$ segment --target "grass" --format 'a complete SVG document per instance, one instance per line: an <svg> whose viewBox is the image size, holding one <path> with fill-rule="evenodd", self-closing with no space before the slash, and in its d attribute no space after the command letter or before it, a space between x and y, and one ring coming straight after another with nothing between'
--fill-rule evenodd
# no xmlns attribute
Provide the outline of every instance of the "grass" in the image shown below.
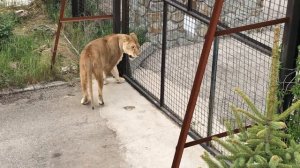
<svg viewBox="0 0 300 168"><path fill-rule="evenodd" d="M30 35L23 35L13 36L8 39L5 43L1 45L0 60L0 88L13 87L22 87L28 84L32 84L37 83L41 81L50 80L54 78L50 69L50 64L49 55L43 53L39 50L41 46L50 44L47 44L49 38L45 34L44 36L39 33L35 33Z"/></svg>
<svg viewBox="0 0 300 168"><path fill-rule="evenodd" d="M52 1L46 1L45 4L45 9L47 13L48 18L53 22L57 22L58 21L60 10L59 12L60 8L60 3L56 0Z"/></svg>
<svg viewBox="0 0 300 168"><path fill-rule="evenodd" d="M81 51L84 47L87 44L91 41L97 38L102 37L106 35L111 34L114 32L112 30L113 26L112 21L108 20L107 21L95 22L87 22L73 23L65 24L65 31L64 31L66 35L69 39L74 47L79 51Z"/></svg>

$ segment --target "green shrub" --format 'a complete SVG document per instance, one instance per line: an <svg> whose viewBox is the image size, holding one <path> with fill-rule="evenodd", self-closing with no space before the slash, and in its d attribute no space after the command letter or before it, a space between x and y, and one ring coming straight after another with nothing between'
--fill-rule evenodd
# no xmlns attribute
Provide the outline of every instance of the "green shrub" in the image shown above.
<svg viewBox="0 0 300 168"><path fill-rule="evenodd" d="M230 154L216 156L217 160L212 159L206 152L202 157L208 164L212 168L270 168L298 168L300 164L300 147L290 135L286 133L284 129L287 127L284 121L291 113L300 107L300 100L295 102L286 110L280 114L276 114L280 104L277 96L278 88L279 55L280 55L278 43L280 31L278 27L275 32L275 37L272 58L271 72L268 93L266 100L266 107L265 112L259 111L258 109L246 94L237 88L236 91L248 106L251 111L247 111L234 106L231 107L238 125L241 131L239 134L235 135L231 132L232 128L227 128L230 135L226 140L222 140L216 137L212 139L229 151ZM255 123L252 127L247 129L243 128L243 123L241 115L242 115L251 120ZM286 143L284 139L289 139L290 143Z"/></svg>
<svg viewBox="0 0 300 168"><path fill-rule="evenodd" d="M290 135L299 143L300 143L300 109L296 109L294 113L291 114L286 122L287 122L288 129L287 130ZM295 82L291 90L292 93L294 97L294 101L300 100L300 45L298 48L298 56L296 64L296 71Z"/></svg>
<svg viewBox="0 0 300 168"><path fill-rule="evenodd" d="M58 0L55 0L51 1L45 0L44 5L45 3L45 8L49 19L54 22L57 22L58 21L60 10L59 12L60 8L60 4Z"/></svg>
<svg viewBox="0 0 300 168"><path fill-rule="evenodd" d="M6 40L11 36L12 36L13 33L12 32L14 27L18 21L18 19L15 15L14 13L3 13L1 14L0 15L0 43Z"/></svg>

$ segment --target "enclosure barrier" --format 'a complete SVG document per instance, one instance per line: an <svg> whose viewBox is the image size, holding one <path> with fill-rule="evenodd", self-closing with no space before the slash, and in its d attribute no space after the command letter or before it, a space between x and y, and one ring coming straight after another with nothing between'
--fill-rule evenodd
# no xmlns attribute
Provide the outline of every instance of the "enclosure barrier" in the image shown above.
<svg viewBox="0 0 300 168"><path fill-rule="evenodd" d="M65 17L66 3L67 5L68 0L61 0L60 3L60 11L57 30L55 34L55 39L54 46L52 51L51 68L52 69L54 65L56 60L57 50L59 40L63 23L72 22L91 21L98 20L96 21L105 20L114 20L113 31L116 32L120 32L120 7L121 3L120 0L113 0L113 9L112 14L106 15L108 14L104 14L95 16L85 16L84 11L84 5L85 1L83 0L79 0L80 5L80 9L72 9L73 14L72 12L73 17ZM74 0L72 0L72 7L78 8L78 1Z"/></svg>
<svg viewBox="0 0 300 168"><path fill-rule="evenodd" d="M282 36L283 53L281 59L282 65L280 81L287 83L286 78L289 70L294 68L295 51L290 48L296 48L295 39L290 39L298 33L297 26L293 25L297 19L296 11L300 9L299 2L291 0L274 1L270 0L262 1L235 1L217 0L213 1L175 0L149 1L145 2L138 0L127 0L123 1L122 17L123 33L136 30L137 27L145 30L148 40L141 46L144 50L141 56L134 61L130 61L125 57L121 66L127 81L149 100L162 110L182 127L172 166L174 168L179 167L184 148L199 144L212 153L224 152L214 144L210 143L213 136L226 137L225 127L220 126L220 110L225 110L224 115L230 118L227 112L228 108L225 104L231 101L240 105L245 105L230 93L228 96L221 96L228 94L232 86L240 86L240 81L245 82L242 87L263 110L265 106L264 101L267 84L272 42L272 28L278 24L285 27ZM201 55L198 61L191 56L202 47ZM198 140L186 143L187 134ZM195 72L194 81L188 72ZM247 129L252 123L245 123ZM186 114L181 112L185 106ZM196 69L193 68L196 63L198 65ZM285 99L285 104L291 101ZM235 134L240 130L234 129ZM196 110L196 116L192 116ZM191 39L190 34L194 34ZM185 97L189 97L188 102Z"/></svg>
<svg viewBox="0 0 300 168"><path fill-rule="evenodd" d="M228 102L236 103L240 106L244 106L230 91L233 86L241 86L262 109L265 107L264 101L269 67L269 58L271 54L272 34L273 25L285 23L282 42L283 52L281 59L282 65L280 80L283 84L282 88L286 88L293 79L292 75L288 76L290 70L295 68L295 62L297 39L299 32L299 17L296 12L300 10L300 1L294 0L282 0L278 1L268 0L258 0L254 1L244 0L233 1L221 0L206 0L202 1L188 0L152 0L148 1L140 0L122 0L122 13L120 0L113 0L113 13L97 16L77 16L70 18L64 16L65 9L67 0L60 0L61 8L52 59L52 67L54 65L60 33L63 23L87 20L100 20L113 19L113 28L115 33L121 32L128 33L132 31L137 33L143 50L142 55L131 62L126 55L118 66L120 72L130 84L177 123L182 127L172 166L178 168L185 148L199 144L212 153L223 152L221 148L215 144L210 142L213 136L222 137L228 136L221 120L231 119L228 113ZM287 95L284 99L284 105L286 108L291 101L291 95ZM197 140L186 143L187 133ZM232 131L238 133L238 128ZM244 123L249 127L251 123Z"/></svg>

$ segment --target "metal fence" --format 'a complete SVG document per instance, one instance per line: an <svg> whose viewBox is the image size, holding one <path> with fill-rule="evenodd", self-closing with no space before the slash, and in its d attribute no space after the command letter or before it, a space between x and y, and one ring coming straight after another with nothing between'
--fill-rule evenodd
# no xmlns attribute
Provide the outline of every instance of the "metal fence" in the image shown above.
<svg viewBox="0 0 300 168"><path fill-rule="evenodd" d="M73 46L77 50L78 54L88 42L95 39L111 33L113 32L113 20L83 20L79 22L69 22L64 24L64 33ZM89 17L105 15L112 15L113 4L111 0L88 0L90 1L82 0L68 0L66 6L64 18L81 17Z"/></svg>
<svg viewBox="0 0 300 168"><path fill-rule="evenodd" d="M130 31L141 30L145 31L143 35L142 53L139 58L128 62L126 76L129 82L179 124L182 124L193 82L209 21L215 0L191 1L178 0L174 1L165 0L157 1L129 0L129 18L128 23ZM191 134L198 138L206 137L226 131L223 121L230 121L233 125L234 121L228 105L233 104L246 109L248 108L233 91L234 87L239 87L247 93L250 97L261 109L265 109L265 102L271 59L270 60L274 25L221 37L215 39L213 48L210 53L209 61L206 69L191 126ZM222 30L286 17L288 0L226 0L218 26L218 30ZM214 144L211 147L225 153L221 147ZM167 10L162 9L165 2ZM128 11L123 8L123 13ZM284 24L281 25L283 31Z"/></svg>
<svg viewBox="0 0 300 168"><path fill-rule="evenodd" d="M62 0L58 1L56 0L51 3L47 3L48 12L52 10L57 10L58 5L60 13L57 17L59 21L54 44L51 65L51 69L55 63L57 50L58 50L60 35L63 35L66 41L70 44L77 55L79 55L84 46L89 42L95 39L111 33L113 32L113 11L114 7L113 3L118 1L102 0L93 0L89 1L83 0Z"/></svg>

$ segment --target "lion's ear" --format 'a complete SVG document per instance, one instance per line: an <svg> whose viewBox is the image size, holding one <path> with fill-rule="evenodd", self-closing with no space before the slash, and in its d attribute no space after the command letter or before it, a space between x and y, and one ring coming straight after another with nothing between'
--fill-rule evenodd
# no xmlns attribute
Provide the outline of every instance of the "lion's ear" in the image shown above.
<svg viewBox="0 0 300 168"><path fill-rule="evenodd" d="M134 33L130 33L130 35L137 43L138 41L138 39L136 34Z"/></svg>

